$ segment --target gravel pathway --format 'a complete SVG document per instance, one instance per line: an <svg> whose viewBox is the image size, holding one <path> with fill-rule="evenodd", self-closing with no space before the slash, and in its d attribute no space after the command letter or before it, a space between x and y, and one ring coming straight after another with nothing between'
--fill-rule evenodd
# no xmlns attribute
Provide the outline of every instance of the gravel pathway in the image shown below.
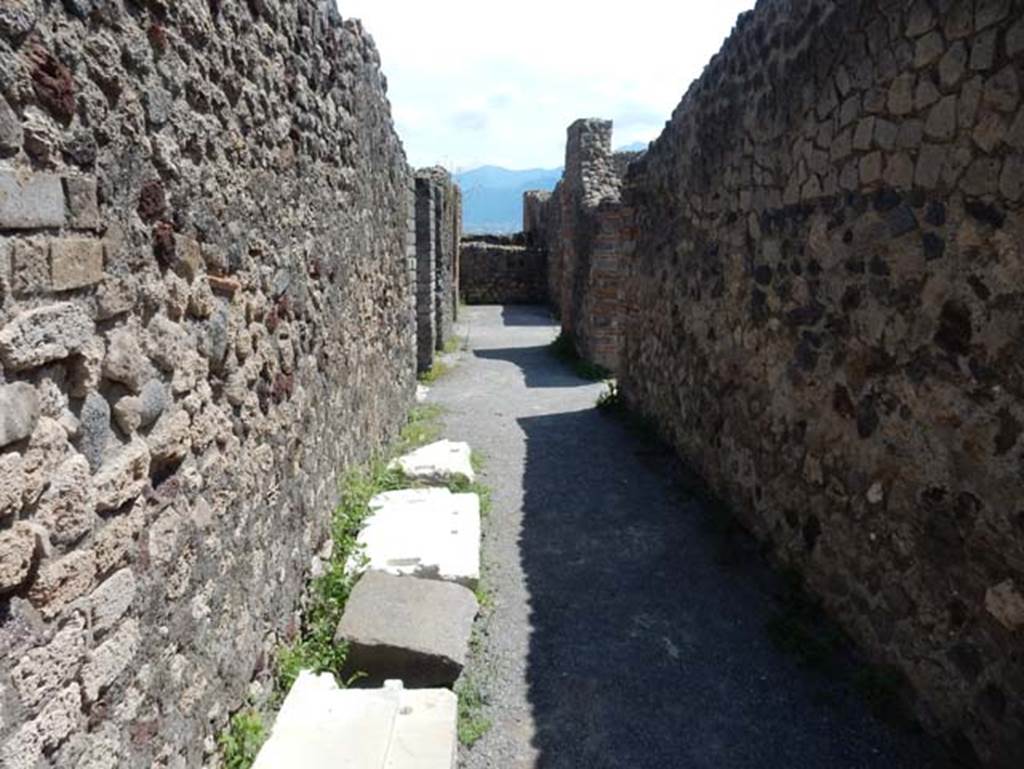
<svg viewBox="0 0 1024 769"><path fill-rule="evenodd" d="M470 342L460 364L431 390L429 401L445 406L446 438L467 441L487 458L483 480L494 490L494 509L486 523L483 553L486 582L495 599L482 651L471 664L470 673L483 681L493 727L459 762L466 769L624 769L715 768L924 769L935 766L923 741L875 721L859 698L828 677L811 673L772 646L763 628L773 608L770 573L753 557L748 564L725 563L699 503L674 481L668 460L593 407L603 386L581 381L545 350L558 331L542 307L475 307L464 310L461 331Z"/></svg>

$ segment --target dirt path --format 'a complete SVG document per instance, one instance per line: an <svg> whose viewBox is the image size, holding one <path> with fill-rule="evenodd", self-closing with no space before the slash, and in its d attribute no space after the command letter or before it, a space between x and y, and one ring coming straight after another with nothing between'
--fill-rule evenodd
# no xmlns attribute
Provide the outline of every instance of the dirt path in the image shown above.
<svg viewBox="0 0 1024 769"><path fill-rule="evenodd" d="M828 677L806 671L771 645L763 627L773 608L768 570L758 562L726 564L698 502L673 483L668 461L593 407L602 387L579 379L545 350L557 331L543 308L474 307L463 313L470 349L453 373L436 384L428 399L445 407L446 438L468 441L487 457L484 479L494 492L494 510L485 525L484 557L486 581L496 603L482 651L470 671L483 681L493 727L460 761L466 769L734 768L919 769L931 766L922 743L875 720L859 697Z"/></svg>

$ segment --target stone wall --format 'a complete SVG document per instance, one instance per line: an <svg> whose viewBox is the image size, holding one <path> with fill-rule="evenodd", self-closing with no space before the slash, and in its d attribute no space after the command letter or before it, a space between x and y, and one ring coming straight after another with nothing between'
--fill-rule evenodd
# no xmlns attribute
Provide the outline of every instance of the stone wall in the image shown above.
<svg viewBox="0 0 1024 769"><path fill-rule="evenodd" d="M609 123L583 120L570 127L565 174L535 227L549 252L549 295L582 354L595 361L595 320L616 316L622 326L604 350L620 344L619 380L630 406L655 420L683 455L785 562L799 567L836 617L877 661L898 665L919 694L918 712L927 727L948 737L960 757L1009 768L1024 752L1024 524L1024 375L1021 336L1024 331L1024 112L1020 97L1024 47L1024 3L1007 1L887 3L761 0L688 93L661 138L640 158L612 158Z"/></svg>
<svg viewBox="0 0 1024 769"><path fill-rule="evenodd" d="M0 764L6 768L199 767L214 749L213 735L267 676L276 644L297 631L295 606L337 500L340 472L381 444L403 417L414 386L413 300L407 254L411 179L391 121L377 53L358 23L339 20L332 2L209 0L7 0L0 9L0 709Z"/></svg>
<svg viewBox="0 0 1024 769"><path fill-rule="evenodd" d="M442 350L452 336L458 301L458 254L461 235L461 191L444 168L434 167L416 172L417 302L418 367L421 373L432 366L434 352Z"/></svg>
<svg viewBox="0 0 1024 769"><path fill-rule="evenodd" d="M536 190L523 193L523 227L522 231L526 241L532 245L543 245L545 228L545 208L551 197L550 192Z"/></svg>
<svg viewBox="0 0 1024 769"><path fill-rule="evenodd" d="M546 254L542 249L517 244L505 238L503 242L472 240L462 242L460 259L461 297L468 304L542 304L547 301L546 280Z"/></svg>
<svg viewBox="0 0 1024 769"><path fill-rule="evenodd" d="M564 175L549 199L533 203L528 192L525 201L542 206L542 214L532 213L531 235L548 253L548 289L555 312L561 320L563 332L571 337L582 356L614 371L619 367L623 333L623 278L633 251L632 217L620 201L622 174L636 153L612 153L612 125L610 121L590 119L577 121L569 127Z"/></svg>
<svg viewBox="0 0 1024 769"><path fill-rule="evenodd" d="M665 131L629 172L624 199L636 210L637 243L625 294L628 307L621 385L630 405L654 419L680 452L781 559L800 568L834 615L875 660L898 665L920 695L919 712L927 728L947 736L958 755L1008 769L1024 757L1024 296L1024 109L1019 98L1024 69L1024 4L1007 0L876 2L760 0L686 95Z"/></svg>

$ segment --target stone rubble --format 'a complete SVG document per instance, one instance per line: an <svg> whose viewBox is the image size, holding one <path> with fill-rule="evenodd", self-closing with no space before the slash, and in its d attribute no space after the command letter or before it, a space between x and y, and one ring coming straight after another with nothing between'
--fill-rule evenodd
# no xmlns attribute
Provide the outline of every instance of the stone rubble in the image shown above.
<svg viewBox="0 0 1024 769"><path fill-rule="evenodd" d="M356 539L360 547L357 557L367 570L381 571L397 576L410 576L456 583L475 591L480 577L480 500L477 494L453 494L446 488L429 488L389 492L375 496L370 503L372 514Z"/></svg>
<svg viewBox="0 0 1024 769"><path fill-rule="evenodd" d="M371 571L362 576L349 597L335 636L335 642L348 644L348 655L343 676L365 673L368 684L379 683L387 679L399 679L412 687L452 686L459 676L465 663L473 622L479 609L474 593L461 585L406 576L398 577L381 572Z"/></svg>
<svg viewBox="0 0 1024 769"><path fill-rule="evenodd" d="M441 484L451 481L462 479L471 483L475 481L475 474L472 467L470 446L466 443L440 440L411 452L393 461L390 466L401 471L405 477L411 480L427 484Z"/></svg>

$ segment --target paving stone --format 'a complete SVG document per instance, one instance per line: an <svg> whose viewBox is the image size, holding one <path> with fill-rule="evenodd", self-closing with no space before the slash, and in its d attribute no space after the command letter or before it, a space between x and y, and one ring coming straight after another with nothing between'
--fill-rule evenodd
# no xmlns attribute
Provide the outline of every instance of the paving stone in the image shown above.
<svg viewBox="0 0 1024 769"><path fill-rule="evenodd" d="M0 448L29 437L34 430L40 415L40 407L38 393L32 385L22 382L0 385Z"/></svg>
<svg viewBox="0 0 1024 769"><path fill-rule="evenodd" d="M470 447L467 443L442 440L418 449L393 461L391 466L400 470L411 479L431 483L442 483L462 477L472 483L475 479L475 474L472 468Z"/></svg>
<svg viewBox="0 0 1024 769"><path fill-rule="evenodd" d="M340 689L331 675L302 671L289 693L277 717L270 737L259 753L253 769L402 769L453 769L457 756L457 698L447 689L405 690L400 682L390 681L381 689Z"/></svg>
<svg viewBox="0 0 1024 769"><path fill-rule="evenodd" d="M443 487L389 492L376 496L370 503L373 514L357 538L363 548L361 553L368 561L365 568L400 576L411 576L457 583L474 590L479 580L480 548L480 502L477 494L453 494Z"/></svg>
<svg viewBox="0 0 1024 769"><path fill-rule="evenodd" d="M63 187L59 176L46 173L33 174L22 172L0 171L0 229L28 229L63 226L65 222L65 208Z"/></svg>
<svg viewBox="0 0 1024 769"><path fill-rule="evenodd" d="M465 664L472 624L478 610L477 600L471 591L460 585L411 577L399 577L372 571L363 576L352 591L334 640L350 644L345 674L366 673L368 682L376 683L393 678L401 679L412 687L452 686Z"/></svg>

